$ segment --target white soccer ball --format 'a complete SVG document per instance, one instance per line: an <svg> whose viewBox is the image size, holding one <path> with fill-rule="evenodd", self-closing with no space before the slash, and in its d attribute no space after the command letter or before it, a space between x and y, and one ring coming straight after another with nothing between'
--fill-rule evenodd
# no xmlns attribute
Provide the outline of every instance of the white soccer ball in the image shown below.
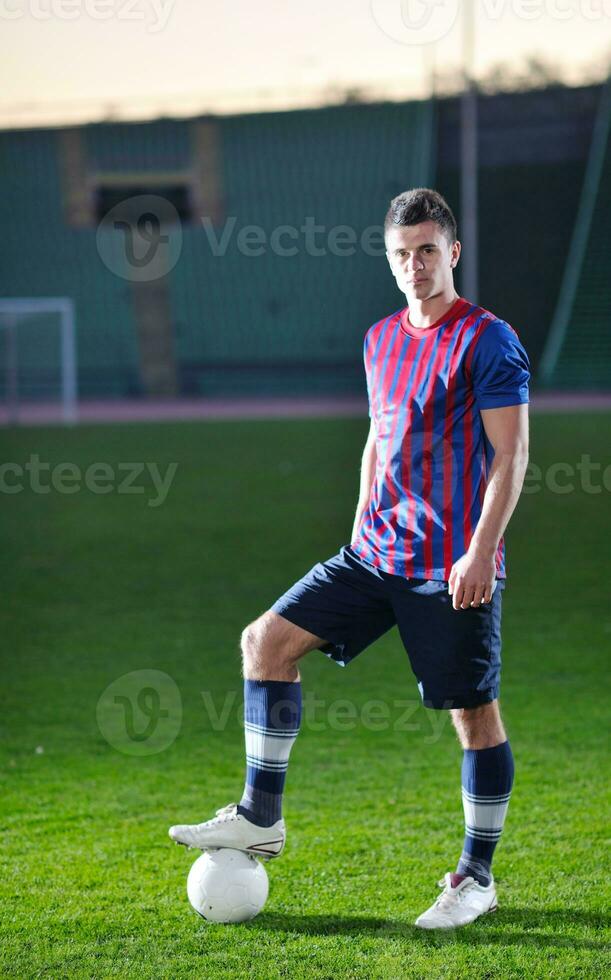
<svg viewBox="0 0 611 980"><path fill-rule="evenodd" d="M250 920L260 912L267 900L269 885L267 873L263 865L255 858L237 849L224 848L205 852L192 864L187 881L187 894L192 907L206 920L219 923L236 923Z"/></svg>

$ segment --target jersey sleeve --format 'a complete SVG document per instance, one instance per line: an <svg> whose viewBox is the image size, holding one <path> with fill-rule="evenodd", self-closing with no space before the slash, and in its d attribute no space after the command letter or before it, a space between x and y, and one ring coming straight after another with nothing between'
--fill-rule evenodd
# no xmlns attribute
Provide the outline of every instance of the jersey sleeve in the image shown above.
<svg viewBox="0 0 611 980"><path fill-rule="evenodd" d="M477 404L480 410L500 407L504 407L527 403L529 399L530 366L528 356L515 331L505 321L495 320L485 329L476 342L470 368L471 378Z"/></svg>

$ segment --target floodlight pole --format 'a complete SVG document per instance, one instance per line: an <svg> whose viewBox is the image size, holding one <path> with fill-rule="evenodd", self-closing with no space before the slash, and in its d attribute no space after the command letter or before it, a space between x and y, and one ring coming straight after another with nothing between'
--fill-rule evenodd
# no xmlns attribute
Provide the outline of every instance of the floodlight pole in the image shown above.
<svg viewBox="0 0 611 980"><path fill-rule="evenodd" d="M436 51L434 43L421 45L421 58L424 82L424 91L423 110L425 114L424 123L425 138L421 141L420 167L424 183L424 174L427 182L434 171L435 147L435 110L436 88Z"/></svg>
<svg viewBox="0 0 611 980"><path fill-rule="evenodd" d="M461 98L460 156L460 237L463 248L461 256L462 278L462 294L474 303L478 302L478 158L477 93L473 75L473 62L475 47L474 0L465 0L463 7L462 38L463 72L463 90Z"/></svg>

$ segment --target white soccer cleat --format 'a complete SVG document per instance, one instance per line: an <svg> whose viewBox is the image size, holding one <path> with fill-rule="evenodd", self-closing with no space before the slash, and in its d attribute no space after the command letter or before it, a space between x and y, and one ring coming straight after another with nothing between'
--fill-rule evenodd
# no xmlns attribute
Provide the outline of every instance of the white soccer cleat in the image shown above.
<svg viewBox="0 0 611 980"><path fill-rule="evenodd" d="M418 927L426 929L447 929L466 925L485 913L494 911L497 907L497 899L494 878L486 888L480 884L471 876L466 877L453 889L449 871L438 883L444 890L432 906L419 916L415 923Z"/></svg>
<svg viewBox="0 0 611 980"><path fill-rule="evenodd" d="M282 818L269 827L261 827L253 823L237 811L237 804L232 803L218 810L215 817L203 823L191 825L176 825L169 828L169 837L177 843L188 847L210 850L218 848L231 848L267 859L279 856L284 848L286 837L285 821Z"/></svg>

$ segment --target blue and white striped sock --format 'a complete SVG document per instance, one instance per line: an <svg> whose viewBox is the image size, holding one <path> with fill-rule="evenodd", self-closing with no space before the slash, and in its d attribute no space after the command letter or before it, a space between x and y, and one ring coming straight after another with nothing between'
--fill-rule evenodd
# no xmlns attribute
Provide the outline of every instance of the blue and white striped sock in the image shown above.
<svg viewBox="0 0 611 980"><path fill-rule="evenodd" d="M282 796L290 752L299 730L301 715L301 683L297 682L244 680L246 768L246 780L243 795L237 811L259 826L269 826L282 817Z"/></svg>
<svg viewBox="0 0 611 980"><path fill-rule="evenodd" d="M465 819L465 840L456 873L462 876L472 875L480 884L487 886L492 878L490 870L494 851L502 832L511 794L514 774L514 762L509 740L494 747L477 750L464 750L462 769L462 794Z"/></svg>

